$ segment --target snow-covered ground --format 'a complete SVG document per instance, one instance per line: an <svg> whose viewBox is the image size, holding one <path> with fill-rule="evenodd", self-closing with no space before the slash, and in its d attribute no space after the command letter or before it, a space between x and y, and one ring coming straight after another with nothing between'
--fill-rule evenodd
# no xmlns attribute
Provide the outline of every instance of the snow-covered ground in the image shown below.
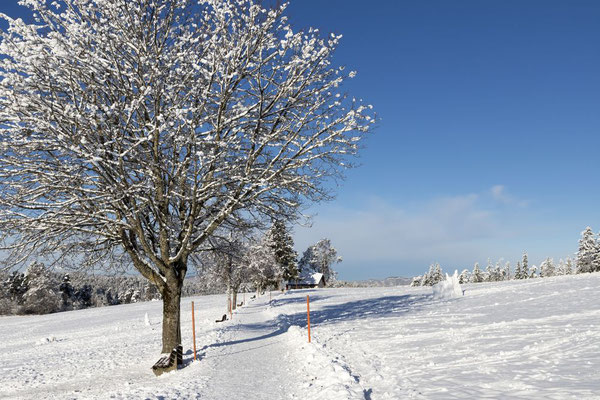
<svg viewBox="0 0 600 400"><path fill-rule="evenodd" d="M393 399L414 398L433 399L474 398L531 399L600 399L600 274L583 275L487 284L464 285L465 296L452 299L435 299L430 288L313 289L290 292L270 299L268 294L250 302L235 313L233 320L218 324L214 321L224 313L225 296L209 296L183 299L182 328L186 368L156 378L149 368L159 357L160 342L161 302L153 302L78 311L42 316L0 317L0 398L43 398L78 399L99 398L304 399ZM192 363L191 300L196 303L196 324L199 361ZM311 298L312 343L307 343L306 316L306 294Z"/></svg>

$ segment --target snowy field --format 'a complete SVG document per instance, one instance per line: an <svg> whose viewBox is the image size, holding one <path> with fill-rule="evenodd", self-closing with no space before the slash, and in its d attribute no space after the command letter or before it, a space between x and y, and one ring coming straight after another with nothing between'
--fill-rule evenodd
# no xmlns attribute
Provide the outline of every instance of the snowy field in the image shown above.
<svg viewBox="0 0 600 400"><path fill-rule="evenodd" d="M155 378L150 368L160 354L161 302L152 302L77 311L41 316L0 317L0 398L17 399L193 398L204 399L429 399L600 399L600 274L591 274L499 283L466 285L464 297L442 300L433 298L431 288L322 289L294 291L269 299L268 293L235 312L233 320L218 324L213 321L224 314L225 296L209 296L184 299L182 309L185 369ZM191 299L196 303L196 324L199 362L192 362ZM306 294L311 296L312 343L306 343Z"/></svg>

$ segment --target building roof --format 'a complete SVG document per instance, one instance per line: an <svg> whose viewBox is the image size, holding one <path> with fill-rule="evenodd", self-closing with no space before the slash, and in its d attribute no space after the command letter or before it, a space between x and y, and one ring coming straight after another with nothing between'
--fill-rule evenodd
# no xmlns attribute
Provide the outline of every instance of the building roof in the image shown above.
<svg viewBox="0 0 600 400"><path fill-rule="evenodd" d="M320 279L324 279L322 273L314 273L312 274L300 276L298 280L294 280L288 281L291 283L299 285L316 285L322 280Z"/></svg>

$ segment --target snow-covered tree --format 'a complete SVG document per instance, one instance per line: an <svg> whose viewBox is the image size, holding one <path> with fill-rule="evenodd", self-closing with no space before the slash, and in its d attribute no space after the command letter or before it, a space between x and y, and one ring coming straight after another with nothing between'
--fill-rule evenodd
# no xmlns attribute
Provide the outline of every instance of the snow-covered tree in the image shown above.
<svg viewBox="0 0 600 400"><path fill-rule="evenodd" d="M594 272L600 270L599 261L600 263L599 254L600 252L596 237L589 225L581 234L581 238L579 241L579 248L576 255L577 273L581 273Z"/></svg>
<svg viewBox="0 0 600 400"><path fill-rule="evenodd" d="M23 300L23 295L28 291L27 281L23 272L13 271L5 281L4 284L9 297L12 301L18 304L21 304Z"/></svg>
<svg viewBox="0 0 600 400"><path fill-rule="evenodd" d="M284 222L280 220L276 220L266 234L269 235L269 239L273 244L273 249L276 261L280 266L283 271L283 279L287 281L297 279L299 274L297 263L297 254L293 247L293 239Z"/></svg>
<svg viewBox="0 0 600 400"><path fill-rule="evenodd" d="M440 264L436 262L433 271L433 273L430 279L430 285L434 285L444 280L444 277L441 266Z"/></svg>
<svg viewBox="0 0 600 400"><path fill-rule="evenodd" d="M422 281L423 277L421 276L414 276L412 280L410 285L411 287L415 287L422 286Z"/></svg>
<svg viewBox="0 0 600 400"><path fill-rule="evenodd" d="M25 278L28 289L23 296L23 309L25 313L32 314L45 314L55 312L60 309L62 298L58 290L58 282L54 280L46 267L41 263L37 262L33 262L27 269L25 273Z"/></svg>
<svg viewBox="0 0 600 400"><path fill-rule="evenodd" d="M511 271L510 262L507 261L504 266L504 267L502 271L502 280L509 280L512 278L511 273Z"/></svg>
<svg viewBox="0 0 600 400"><path fill-rule="evenodd" d="M484 281L484 277L482 272L479 266L479 263L475 262L473 270L471 276L471 280L469 280L473 283L477 283L482 282Z"/></svg>
<svg viewBox="0 0 600 400"><path fill-rule="evenodd" d="M522 274L521 263L522 262L518 261L515 268L514 279L522 279Z"/></svg>
<svg viewBox="0 0 600 400"><path fill-rule="evenodd" d="M33 254L59 255L80 265L130 265L159 289L163 300L162 351L168 352L180 343L180 296L191 258L224 223L237 224L243 219L290 220L298 216L302 203L331 199L329 180L341 177L345 168L353 166L352 159L373 122L372 109L346 95L342 83L356 73L332 66L332 58L341 36L323 36L317 30L293 31L284 15L286 4L268 10L251 0L212 1L166 0L131 1L29 0L22 2L34 11L33 24L3 16L10 28L0 33L0 232L15 261L20 261Z"/></svg>
<svg viewBox="0 0 600 400"><path fill-rule="evenodd" d="M565 264L564 275L569 275L573 273L573 266L572 259L569 257L567 257Z"/></svg>
<svg viewBox="0 0 600 400"><path fill-rule="evenodd" d="M338 263L342 261L342 257L337 255L337 250L332 247L330 239L320 239L316 244L310 246L304 253L299 263L299 267L302 273L319 272L324 275L326 282L332 282L336 279L337 273L332 269L333 264Z"/></svg>
<svg viewBox="0 0 600 400"><path fill-rule="evenodd" d="M540 267L539 276L542 277L550 277L555 275L556 271L553 260L553 259L549 257L541 263Z"/></svg>
<svg viewBox="0 0 600 400"><path fill-rule="evenodd" d="M538 269L536 265L532 265L529 269L528 274L528 278L532 279L538 277Z"/></svg>
<svg viewBox="0 0 600 400"><path fill-rule="evenodd" d="M432 286L432 277L433 279L435 265L432 263L429 268L427 273L423 275L422 279L421 280L421 286Z"/></svg>
<svg viewBox="0 0 600 400"><path fill-rule="evenodd" d="M257 292L257 294L261 294L267 287L277 286L282 278L284 272L276 261L275 254L273 250L273 244L265 234L261 239L253 244L250 244L244 258L244 262L247 267L247 273Z"/></svg>
<svg viewBox="0 0 600 400"><path fill-rule="evenodd" d="M468 283L470 280L470 273L468 269L465 269L460 273L459 278L459 283L462 284Z"/></svg>
<svg viewBox="0 0 600 400"><path fill-rule="evenodd" d="M497 273L495 272L499 272L499 267L497 271L494 268L490 259L488 259L487 264L485 271L485 281L492 282L498 281L497 280Z"/></svg>
<svg viewBox="0 0 600 400"><path fill-rule="evenodd" d="M212 249L204 254L205 269L205 273L208 278L216 281L217 285L225 287L227 295L227 309L236 309L237 294L242 283L247 277L247 268L244 261L244 257L247 251L247 247L242 238L235 235L231 234L224 238L215 238L210 240Z"/></svg>
<svg viewBox="0 0 600 400"><path fill-rule="evenodd" d="M526 279L530 277L530 272L528 264L528 256L526 252L524 252L522 258L522 267L521 271L522 271L520 280L521 279Z"/></svg>

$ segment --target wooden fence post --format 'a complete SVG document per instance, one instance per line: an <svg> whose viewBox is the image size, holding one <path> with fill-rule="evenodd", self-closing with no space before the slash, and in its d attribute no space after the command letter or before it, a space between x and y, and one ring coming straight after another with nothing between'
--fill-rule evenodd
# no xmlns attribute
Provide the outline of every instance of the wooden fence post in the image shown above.
<svg viewBox="0 0 600 400"><path fill-rule="evenodd" d="M308 341L310 344L311 340L311 336L310 317L310 312L309 299L309 295L307 295L307 313L308 331Z"/></svg>
<svg viewBox="0 0 600 400"><path fill-rule="evenodd" d="M196 361L196 345L195 326L195 316L194 307L194 303L192 300L192 320L193 338L194 357L194 361Z"/></svg>

